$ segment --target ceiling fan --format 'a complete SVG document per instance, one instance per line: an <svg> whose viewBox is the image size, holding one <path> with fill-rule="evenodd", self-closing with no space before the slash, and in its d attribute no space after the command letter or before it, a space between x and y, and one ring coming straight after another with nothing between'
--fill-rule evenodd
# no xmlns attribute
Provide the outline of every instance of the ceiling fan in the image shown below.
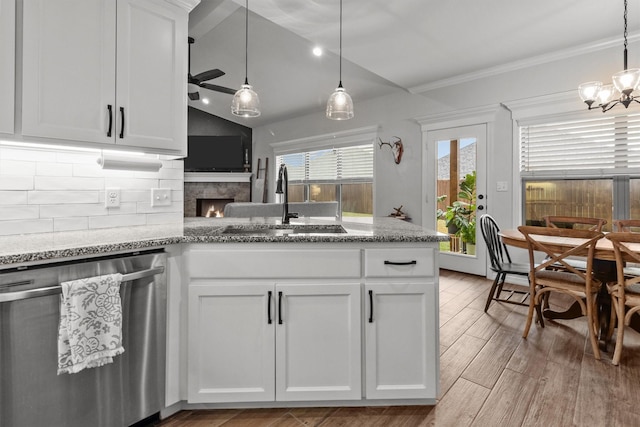
<svg viewBox="0 0 640 427"><path fill-rule="evenodd" d="M189 50L188 90L188 97L192 100L197 100L200 98L199 91L200 87L214 91L230 94L232 95L236 93L235 89L225 87L211 84L205 82L225 75L225 73L218 69L212 69L198 74L194 76L191 73L190 65L191 51L191 46L195 41L193 37L188 37Z"/></svg>

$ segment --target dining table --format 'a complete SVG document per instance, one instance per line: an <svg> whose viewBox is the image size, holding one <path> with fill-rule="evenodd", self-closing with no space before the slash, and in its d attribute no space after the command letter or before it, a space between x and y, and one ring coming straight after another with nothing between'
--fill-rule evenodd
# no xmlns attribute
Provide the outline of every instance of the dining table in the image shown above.
<svg viewBox="0 0 640 427"><path fill-rule="evenodd" d="M612 242L608 239L604 238L597 241L594 253L593 270L594 277L604 284L616 282L617 278L615 254ZM598 307L600 323L599 339L602 347L606 347L611 311L611 300L606 286L602 286L598 298ZM578 246L586 239L550 236L541 236L540 240L550 247L554 247L561 251L565 251ZM500 230L499 235L504 244L517 248L528 249L528 244L523 234L517 229ZM543 316L548 319L573 319L583 315L579 304L575 302L569 309L560 312L549 309L543 310ZM640 332L640 320L635 315L630 326ZM628 244L634 252L640 253L640 244ZM582 252L576 252L576 256L587 255L587 249Z"/></svg>

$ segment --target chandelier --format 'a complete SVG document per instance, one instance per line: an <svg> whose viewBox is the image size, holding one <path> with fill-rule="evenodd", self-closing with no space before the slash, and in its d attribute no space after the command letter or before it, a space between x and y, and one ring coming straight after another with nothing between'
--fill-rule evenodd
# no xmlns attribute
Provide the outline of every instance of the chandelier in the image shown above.
<svg viewBox="0 0 640 427"><path fill-rule="evenodd" d="M600 107L604 113L618 104L622 104L626 109L634 101L640 103L640 101L633 94L640 84L640 69L636 68L630 69L627 68L627 0L624 0L624 52L623 56L624 66L624 70L612 75L613 84L604 84L599 81L592 81L581 84L578 88L581 99L587 104L589 110Z"/></svg>

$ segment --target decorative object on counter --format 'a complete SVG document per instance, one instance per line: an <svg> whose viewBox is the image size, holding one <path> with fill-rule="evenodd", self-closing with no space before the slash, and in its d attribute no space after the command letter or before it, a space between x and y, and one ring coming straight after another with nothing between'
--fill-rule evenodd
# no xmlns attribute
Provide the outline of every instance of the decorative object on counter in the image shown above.
<svg viewBox="0 0 640 427"><path fill-rule="evenodd" d="M633 92L640 86L640 69L637 68L627 69L627 0L624 0L624 31L623 33L624 41L623 62L624 70L612 75L613 84L608 84L604 85L599 81L592 81L581 84L578 88L580 97L588 106L589 110L597 108L593 105L597 102L597 107L601 108L603 113L609 110L618 104L622 104L626 109L632 101L640 102L637 98L633 96Z"/></svg>
<svg viewBox="0 0 640 427"><path fill-rule="evenodd" d="M395 163L399 164L401 161L403 153L403 146L401 138L394 136L397 140L393 142L389 141L390 142L384 142L379 138L378 138L380 142L378 146L382 149L382 145L387 145L391 148Z"/></svg>
<svg viewBox="0 0 640 427"><path fill-rule="evenodd" d="M235 94L231 106L232 114L236 116L245 117L256 117L260 116L260 102L257 94L248 82L248 10L248 0L246 0L245 11L245 79L244 83L241 87Z"/></svg>
<svg viewBox="0 0 640 427"><path fill-rule="evenodd" d="M326 112L326 117L333 120L347 120L353 118L354 116L353 102L350 96L343 87L341 78L342 74L342 0L340 0L340 16L339 59L339 85L331 95L327 103Z"/></svg>
<svg viewBox="0 0 640 427"><path fill-rule="evenodd" d="M399 205L401 206L398 208L393 207L394 212L390 214L389 215L389 216L397 219L405 220L409 220L412 218L407 217L407 215L402 211L403 205Z"/></svg>
<svg viewBox="0 0 640 427"><path fill-rule="evenodd" d="M84 369L102 366L113 362L113 357L124 352L122 345L122 307L120 295L120 286L122 279L122 274L117 273L107 275L69 281L61 283L62 293L60 308L60 320L58 338L58 374L79 372Z"/></svg>
<svg viewBox="0 0 640 427"><path fill-rule="evenodd" d="M101 156L96 160L102 169L109 170L124 170L148 172L157 172L162 166L162 162L157 159L151 159L140 156L126 156L109 154L103 152Z"/></svg>

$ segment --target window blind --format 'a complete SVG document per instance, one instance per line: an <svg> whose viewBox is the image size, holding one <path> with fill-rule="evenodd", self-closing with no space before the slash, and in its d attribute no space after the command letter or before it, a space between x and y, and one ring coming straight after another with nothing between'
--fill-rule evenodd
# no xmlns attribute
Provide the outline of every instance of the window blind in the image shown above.
<svg viewBox="0 0 640 427"><path fill-rule="evenodd" d="M290 181L316 181L366 178L373 179L373 144L367 144L363 145L349 146L279 155L275 157L278 165L283 163L287 165L288 176Z"/></svg>
<svg viewBox="0 0 640 427"><path fill-rule="evenodd" d="M640 113L612 116L605 115L588 119L524 126L520 126L520 171L524 174L541 171L604 170L614 171L640 168Z"/></svg>

